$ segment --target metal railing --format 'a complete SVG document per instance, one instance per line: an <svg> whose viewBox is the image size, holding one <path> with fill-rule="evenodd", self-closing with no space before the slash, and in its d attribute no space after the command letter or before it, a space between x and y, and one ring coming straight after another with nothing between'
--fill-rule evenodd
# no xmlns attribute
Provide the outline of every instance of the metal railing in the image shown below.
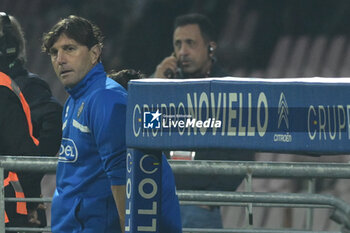
<svg viewBox="0 0 350 233"><path fill-rule="evenodd" d="M312 231L313 208L330 208L334 209L331 219L344 226L343 230L345 233L350 226L350 205L339 199L329 195L314 194L315 178L350 179L350 164L340 163L300 163L290 162L286 163L276 162L260 162L206 161L172 161L171 165L174 173L188 174L213 175L231 175L239 176L246 175L246 192L210 192L194 191L178 192L179 198L182 204L213 205L238 205L247 207L246 215L252 215L252 206L270 206L301 208L309 208L306 217L306 224L308 232ZM284 178L293 179L300 178L308 180L308 193L257 193L251 192L252 188L252 177L257 178ZM222 231L215 229L211 229L208 231L201 229L184 229L184 232L228 232L253 232L302 232L299 230L294 230L290 229L286 230L266 229L253 229L252 224L249 224L251 229L226 229Z"/></svg>
<svg viewBox="0 0 350 233"><path fill-rule="evenodd" d="M286 163L274 162L241 162L227 161L223 162L217 161L169 161L174 173L189 174L212 175L233 175L246 176L246 190L250 191L252 184L252 178L298 178L309 179L309 190L313 191L312 187L316 178L350 179L350 164L330 163L294 163L290 162ZM239 205L246 206L250 215L253 204L255 206L270 204L268 206L286 206L308 208L331 208L334 210L331 218L343 226L345 233L350 227L350 205L335 197L328 195L309 193L266 193L244 192L204 191L177 191L181 204L218 205ZM4 190L3 186L4 170L21 171L35 171L47 173L54 173L57 165L57 158L47 157L20 157L2 156L0 159L0 184L2 188L0 199L0 209L4 209L4 205L5 201L17 201L17 198L4 198ZM272 233L287 232L286 230L280 229L256 229L252 228L246 229L197 229L193 228L189 229L184 228L184 232L230 232L253 233L259 232L264 233L270 232ZM42 231L50 231L50 227L42 228L13 228L6 228L8 230L33 232ZM29 202L50 202L52 198L26 198L25 200ZM288 229L288 232L295 232L301 233L306 232L310 232L310 228L305 231ZM1 221L0 226L0 233L5 232L5 224ZM308 225L312 224L312 210L308 215ZM4 219L4 211L0 211L0 218Z"/></svg>

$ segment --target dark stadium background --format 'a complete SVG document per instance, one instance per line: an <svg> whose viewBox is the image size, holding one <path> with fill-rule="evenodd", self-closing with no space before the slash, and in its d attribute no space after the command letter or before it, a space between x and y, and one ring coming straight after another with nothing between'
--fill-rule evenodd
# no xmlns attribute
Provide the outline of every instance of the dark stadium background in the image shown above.
<svg viewBox="0 0 350 233"><path fill-rule="evenodd" d="M143 72L148 75L152 73L159 62L172 51L172 26L174 18L180 14L195 12L203 13L209 16L217 27L219 35L217 56L226 69L234 76L249 77L262 77L266 78L277 77L326 76L350 76L350 48L349 44L350 28L350 1L345 0L193 0L41 0L0 0L0 11L4 11L17 17L24 29L27 40L28 68L33 72L39 74L49 82L55 96L63 103L66 97L64 90L53 72L48 55L41 53L40 49L42 33L47 31L61 18L74 14L88 18L100 26L105 35L105 45L103 59L106 70L132 68Z"/></svg>

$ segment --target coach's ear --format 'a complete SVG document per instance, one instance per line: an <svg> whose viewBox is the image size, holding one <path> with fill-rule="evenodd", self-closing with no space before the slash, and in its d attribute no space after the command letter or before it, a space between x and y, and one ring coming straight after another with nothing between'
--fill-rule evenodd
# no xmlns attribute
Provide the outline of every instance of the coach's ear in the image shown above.
<svg viewBox="0 0 350 233"><path fill-rule="evenodd" d="M95 63L99 62L101 54L101 49L99 45L97 44L93 46L92 46L89 51L90 58L92 62L92 64L97 64Z"/></svg>

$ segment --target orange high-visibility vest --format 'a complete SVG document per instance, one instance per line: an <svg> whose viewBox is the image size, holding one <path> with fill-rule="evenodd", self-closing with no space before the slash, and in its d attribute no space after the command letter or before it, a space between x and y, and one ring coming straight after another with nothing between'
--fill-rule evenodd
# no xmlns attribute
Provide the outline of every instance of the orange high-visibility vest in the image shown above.
<svg viewBox="0 0 350 233"><path fill-rule="evenodd" d="M8 176L4 181L4 187L5 187L11 183L11 184L15 191L15 194L16 198L25 198L23 190L19 181L18 178L17 174L14 172L9 172ZM17 206L16 211L18 214L28 215L27 214L26 202L17 202ZM10 222L5 211L5 213L5 223Z"/></svg>
<svg viewBox="0 0 350 233"><path fill-rule="evenodd" d="M24 97L18 86L16 84L10 77L5 74L1 72L0 73L0 86L4 86L8 88L14 92L18 97L20 101L27 120L29 133L33 141L37 146L39 145L39 141L34 137L32 133L33 129L31 119L30 110L29 106ZM18 178L17 174L13 172L9 172L8 176L4 181L4 187L5 187L11 183L11 184L14 189L16 198L25 198L23 190L18 179ZM20 214L26 215L27 213L26 203L24 202L17 202L17 206L16 211L19 215ZM5 213L5 223L10 222L5 211Z"/></svg>
<svg viewBox="0 0 350 233"><path fill-rule="evenodd" d="M29 132L31 137L33 141L36 145L39 145L39 141L33 135L33 130L31 118L30 110L29 106L24 97L22 93L17 85L10 77L5 74L1 72L0 73L0 85L8 88L14 92L18 97L19 98L27 120Z"/></svg>

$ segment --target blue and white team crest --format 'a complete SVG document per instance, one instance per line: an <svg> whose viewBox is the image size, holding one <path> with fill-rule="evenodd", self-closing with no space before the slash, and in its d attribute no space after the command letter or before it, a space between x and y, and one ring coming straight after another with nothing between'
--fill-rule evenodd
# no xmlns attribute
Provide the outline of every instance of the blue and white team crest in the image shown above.
<svg viewBox="0 0 350 233"><path fill-rule="evenodd" d="M144 123L144 128L151 128L156 129L160 128L161 124L160 116L163 114L159 113L159 110L155 111L157 112L144 112L144 120L143 125Z"/></svg>

